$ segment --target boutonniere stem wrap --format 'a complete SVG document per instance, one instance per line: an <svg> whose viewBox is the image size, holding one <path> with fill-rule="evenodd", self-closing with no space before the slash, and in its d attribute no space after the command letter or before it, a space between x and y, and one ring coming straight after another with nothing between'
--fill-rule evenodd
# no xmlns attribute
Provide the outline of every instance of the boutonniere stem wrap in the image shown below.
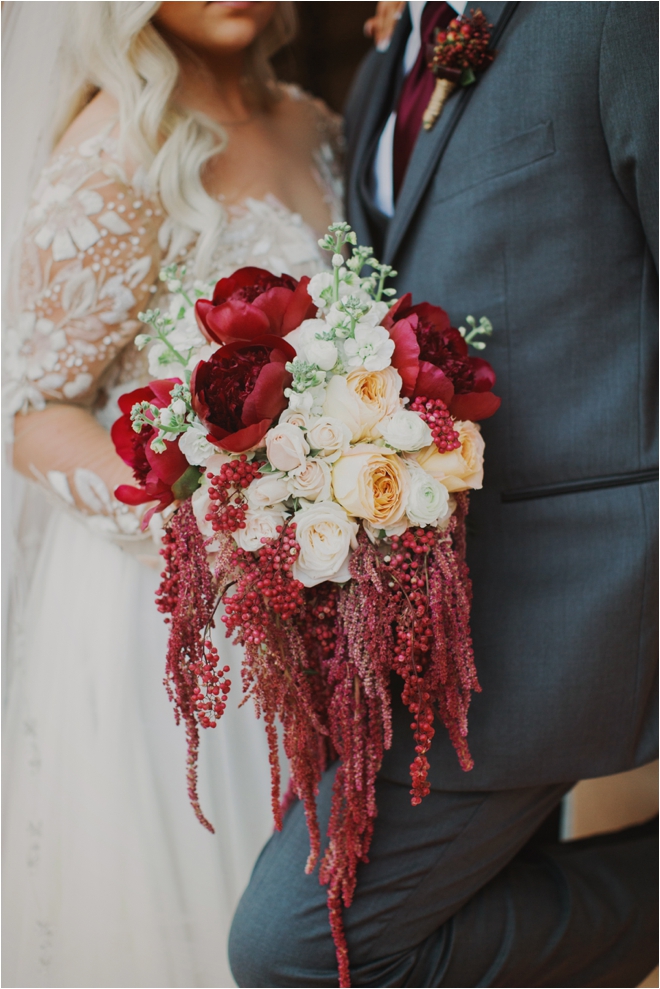
<svg viewBox="0 0 660 989"><path fill-rule="evenodd" d="M489 49L491 27L481 10L477 9L469 17L461 16L452 20L445 30L438 32L434 44L430 46L429 66L436 78L435 87L428 105L424 113L422 122L424 130L430 130L440 116L448 98L459 85L465 87L474 84L477 80L477 73L483 72L492 62L496 53Z"/></svg>

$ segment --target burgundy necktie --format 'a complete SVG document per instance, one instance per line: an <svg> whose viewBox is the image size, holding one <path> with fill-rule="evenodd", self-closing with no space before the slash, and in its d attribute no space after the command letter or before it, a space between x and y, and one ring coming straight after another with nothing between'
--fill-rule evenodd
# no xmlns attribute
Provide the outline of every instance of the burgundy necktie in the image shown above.
<svg viewBox="0 0 660 989"><path fill-rule="evenodd" d="M412 151L420 129L423 115L433 92L435 81L433 74L427 65L427 45L433 41L436 29L443 29L457 15L454 9L447 2L427 2L422 13L420 29L422 43L416 62L404 81L397 107L397 113L393 144L393 188L395 201L398 196Z"/></svg>

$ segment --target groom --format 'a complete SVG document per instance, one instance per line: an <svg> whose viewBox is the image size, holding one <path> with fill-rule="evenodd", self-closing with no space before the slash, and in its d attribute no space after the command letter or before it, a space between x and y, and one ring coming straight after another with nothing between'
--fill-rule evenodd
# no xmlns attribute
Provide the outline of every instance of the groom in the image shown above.
<svg viewBox="0 0 660 989"><path fill-rule="evenodd" d="M655 758L654 556L657 500L654 394L657 329L657 3L483 3L497 57L474 86L454 92L432 130L419 129L434 84L425 59L426 42L465 4L408 3L387 51L369 55L355 83L346 118L349 159L348 213L359 239L399 270L399 289L447 309L455 326L469 314L488 316L496 328L486 355L497 372L501 411L483 425L487 445L486 486L471 498L469 561L474 584L473 627L476 661L483 690L470 711L470 744L476 768L464 775L440 729L430 752L432 792L418 808L410 806L408 768L413 756L407 712L395 710L395 739L378 780L378 816L369 864L360 868L355 903L344 913L354 986L634 986L655 966L657 840L650 825L571 844L539 841L538 829L575 780L626 770ZM239 986L337 986L336 968L323 891L316 876L304 877L307 842L303 810L296 805L264 851L237 912L230 941L231 964ZM326 822L333 778L329 770L318 798Z"/></svg>

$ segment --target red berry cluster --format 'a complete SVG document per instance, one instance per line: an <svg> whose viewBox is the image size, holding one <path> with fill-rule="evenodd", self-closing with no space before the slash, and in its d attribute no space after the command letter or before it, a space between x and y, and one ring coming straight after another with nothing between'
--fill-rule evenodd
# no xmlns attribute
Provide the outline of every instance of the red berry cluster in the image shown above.
<svg viewBox="0 0 660 989"><path fill-rule="evenodd" d="M304 586L290 575L299 550L295 537L296 524L278 527L279 539L268 542L255 553L237 549L230 562L243 571L235 593L225 600L225 614L222 619L226 626L228 636L240 629L242 642L258 645L267 639L273 620L273 614L286 621L304 607Z"/></svg>
<svg viewBox="0 0 660 989"><path fill-rule="evenodd" d="M414 717L411 725L414 735L416 756L411 766L412 792L412 804L417 805L430 791L428 780L429 761L426 757L435 733L433 726L434 715L432 700L436 692L436 672L433 668L430 655L433 642L433 629L427 593L426 567L428 557L435 545L438 537L437 529L407 529L401 536L393 536L391 542L391 555L385 557L395 588L394 592L401 600L401 616L403 620L396 623L395 669L404 680L402 699Z"/></svg>
<svg viewBox="0 0 660 989"><path fill-rule="evenodd" d="M204 653L199 661L190 663L189 667L190 671L197 679L197 683L192 692L192 700L200 725L204 728L215 728L218 720L225 711L228 694L232 683L225 675L230 672L230 667L226 665L220 669L220 658L217 649L209 638L204 643Z"/></svg>
<svg viewBox="0 0 660 989"><path fill-rule="evenodd" d="M260 473L261 462L257 461L248 462L245 454L241 457L224 464L217 475L207 472L205 477L210 481L208 495L213 504L205 519L212 524L213 531L232 533L245 526L245 516L247 509L243 493Z"/></svg>
<svg viewBox="0 0 660 989"><path fill-rule="evenodd" d="M177 558L178 551L177 540L172 530L168 527L162 535L160 554L164 560L164 565L161 577L161 582L156 593L156 605L159 612L170 615L174 613L179 599L179 570ZM170 625L171 619L166 617L163 622Z"/></svg>
<svg viewBox="0 0 660 989"><path fill-rule="evenodd" d="M322 661L329 659L334 655L337 633L337 610L339 595L339 586L329 582L325 582L316 588L314 598L308 602L305 627L303 636L307 653L311 655L316 653Z"/></svg>
<svg viewBox="0 0 660 989"><path fill-rule="evenodd" d="M417 412L428 425L431 431L435 445L441 453L448 452L460 448L461 444L460 437L454 426L454 422L445 404L440 399L427 399L421 396L414 399L409 407L410 411Z"/></svg>
<svg viewBox="0 0 660 989"><path fill-rule="evenodd" d="M463 70L471 68L473 71L484 70L493 60L495 53L487 49L490 42L490 26L481 10L477 10L468 17L463 16L453 19L445 29L438 32L435 40L432 65L434 69L450 68Z"/></svg>

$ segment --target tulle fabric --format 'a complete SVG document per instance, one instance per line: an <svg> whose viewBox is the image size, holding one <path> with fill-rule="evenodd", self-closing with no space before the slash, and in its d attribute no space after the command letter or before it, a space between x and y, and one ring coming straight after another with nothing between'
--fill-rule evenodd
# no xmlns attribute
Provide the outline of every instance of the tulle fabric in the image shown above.
<svg viewBox="0 0 660 989"><path fill-rule="evenodd" d="M167 630L152 601L158 575L63 512L54 511L43 536L25 609L26 621L13 635L18 662L11 674L9 711L5 722L5 844L3 985L40 987L233 986L225 955L230 919L258 852L271 830L268 763L264 734L250 703L237 709L239 654L223 637L218 636L222 657L232 668L235 694L219 730L204 733L200 766L202 806L217 828L213 836L199 826L185 798L185 748L183 730L176 726L161 682Z"/></svg>

